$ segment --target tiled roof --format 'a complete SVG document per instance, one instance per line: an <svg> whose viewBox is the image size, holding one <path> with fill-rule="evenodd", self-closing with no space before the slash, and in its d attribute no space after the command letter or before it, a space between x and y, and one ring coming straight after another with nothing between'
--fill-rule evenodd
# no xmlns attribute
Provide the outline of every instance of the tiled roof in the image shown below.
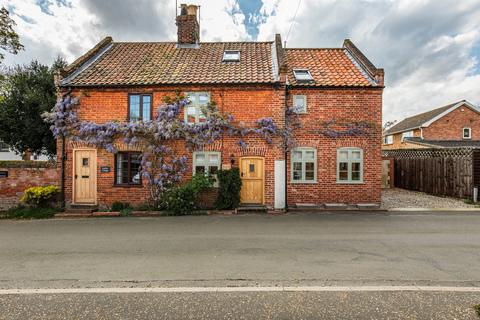
<svg viewBox="0 0 480 320"><path fill-rule="evenodd" d="M439 148L457 148L461 147L476 148L480 148L480 140L424 140L419 137L410 137L404 139L413 143L417 143L423 145Z"/></svg>
<svg viewBox="0 0 480 320"><path fill-rule="evenodd" d="M331 49L299 49L287 48L285 51L286 64L288 69L288 79L291 85L298 86L351 86L368 87L377 86L376 82L362 69L345 48ZM296 81L293 71L295 69L308 69L313 76L313 82L300 82Z"/></svg>
<svg viewBox="0 0 480 320"><path fill-rule="evenodd" d="M406 118L387 130L384 134L387 134L409 130L415 128L419 128L423 124L433 119L454 106L460 102L456 102L442 107L431 110L430 111L415 115L411 117Z"/></svg>
<svg viewBox="0 0 480 320"><path fill-rule="evenodd" d="M76 71L67 76L62 82L62 86L133 85L167 84L218 83L272 83L277 81L272 56L272 42L229 42L201 43L198 48L177 48L177 43L173 42L113 42L109 47L105 47L103 52L97 54ZM224 50L240 50L241 56L240 62L222 62Z"/></svg>

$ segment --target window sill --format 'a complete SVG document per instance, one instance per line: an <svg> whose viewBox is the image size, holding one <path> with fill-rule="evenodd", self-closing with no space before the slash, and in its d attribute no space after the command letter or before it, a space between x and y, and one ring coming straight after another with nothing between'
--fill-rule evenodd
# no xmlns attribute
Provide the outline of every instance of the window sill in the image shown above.
<svg viewBox="0 0 480 320"><path fill-rule="evenodd" d="M113 187L126 188L139 188L143 187L143 184L114 184Z"/></svg>
<svg viewBox="0 0 480 320"><path fill-rule="evenodd" d="M298 181L291 180L290 183L293 184L316 184L319 183L315 180L311 181L300 181L296 180Z"/></svg>
<svg viewBox="0 0 480 320"><path fill-rule="evenodd" d="M364 181L341 181L337 180L336 183L339 184L346 184L359 185L364 184Z"/></svg>

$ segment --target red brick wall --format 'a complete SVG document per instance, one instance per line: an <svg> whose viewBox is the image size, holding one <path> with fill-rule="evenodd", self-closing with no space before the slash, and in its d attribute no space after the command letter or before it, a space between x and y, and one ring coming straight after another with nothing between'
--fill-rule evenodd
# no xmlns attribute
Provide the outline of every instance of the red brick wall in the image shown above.
<svg viewBox="0 0 480 320"><path fill-rule="evenodd" d="M181 92L194 91L207 91L211 93L211 101L215 101L223 112L232 114L236 121L242 122L247 126L254 126L257 119L264 117L272 117L279 127L284 124L284 101L283 96L279 95L280 90L273 90L273 86L237 86L233 87L223 86L196 86L192 87L147 87L140 89L124 88L120 89L88 90L80 92L74 92L75 95L83 95L79 109L79 119L94 121L100 123L112 120L127 121L128 93L148 92L153 94L153 105L155 110L162 104L165 96L174 96L177 90ZM222 162L223 166L229 166L232 158L235 162L233 166L238 166L241 156L265 156L265 204L273 207L274 165L274 160L283 159L284 155L280 138L275 138L273 144L269 145L261 137L252 136L244 139L249 147L242 151L238 145L238 138L225 137L223 141L219 140L205 150L222 151ZM148 189L139 187L124 187L114 186L114 155L99 149L97 156L97 188L98 204L102 206L110 205L113 201L120 201L138 204L145 202L148 198ZM67 146L66 175L66 201L71 203L72 195L72 174L73 170L72 151L73 147L83 147L78 143L69 142ZM189 167L186 175L187 179L191 177L192 163L192 157L180 143L176 147L178 154L187 154ZM111 166L111 173L100 173L100 166ZM126 150L125 146L120 145L118 150Z"/></svg>
<svg viewBox="0 0 480 320"><path fill-rule="evenodd" d="M293 89L288 100L291 105L293 95L307 95L307 113L299 116L303 125L301 129L296 130L295 135L299 146L317 148L317 184L307 184L291 183L291 170L290 155L287 163L288 173L288 206L298 203L320 204L327 203L346 203L350 204L363 203L380 203L381 199L381 131L382 89ZM337 149L343 147L357 147L363 149L364 155L363 184L337 184L336 179L336 159ZM366 136L349 136L334 138L328 137L318 131L324 127L322 123L334 120L338 123L348 123L359 121L369 122L372 128Z"/></svg>
<svg viewBox="0 0 480 320"><path fill-rule="evenodd" d="M480 140L480 114L472 110L466 106L461 106L433 123L428 127L423 129L423 137L427 140L463 140L463 127L471 127L472 140Z"/></svg>
<svg viewBox="0 0 480 320"><path fill-rule="evenodd" d="M299 146L313 147L317 148L317 184L288 184L288 202L290 206L296 203L380 203L381 181L381 123L382 89L293 89L289 98L290 105L293 94L304 94L308 96L307 114L299 116L304 126L295 133ZM102 122L112 120L127 121L128 93L152 93L154 109L161 104L165 96L173 96L176 91L210 91L212 100L216 102L220 110L226 113L230 113L239 121L248 126L254 126L255 121L263 117L272 117L278 126L284 126L284 87L277 88L268 85L260 86L244 86L143 87L139 89L130 88L83 90L79 115L81 119ZM237 167L242 156L265 156L265 204L270 207L274 204L274 160L284 160L284 154L281 138L275 138L274 143L269 145L260 137L252 136L245 138L249 147L243 150L238 147L238 138L224 138L207 147L206 150L222 151L222 166L229 167L232 158ZM148 200L148 189L139 187L120 187L113 184L114 155L99 149L97 162L98 204L102 206L110 205L114 200L139 204ZM364 149L364 184L336 184L336 153L338 147L358 147ZM319 123L333 119L341 122L364 121L374 126L367 136L330 138L318 132ZM72 198L72 149L82 145L69 142L67 146L66 177L66 201L70 202ZM185 179L191 178L192 156L180 143L175 146L179 153L189 156L189 167ZM112 169L110 173L100 173L100 166L108 166ZM290 181L290 162L287 161L288 181ZM119 150L126 150L125 146L119 145ZM80 95L79 90L73 94Z"/></svg>
<svg viewBox="0 0 480 320"><path fill-rule="evenodd" d="M30 187L39 186L58 185L58 179L57 170L52 166L44 167L43 163L35 163L28 167L21 168L2 165L0 162L0 171L8 171L8 177L4 178L0 178L0 210L4 210L19 204L19 200L22 195L24 190Z"/></svg>

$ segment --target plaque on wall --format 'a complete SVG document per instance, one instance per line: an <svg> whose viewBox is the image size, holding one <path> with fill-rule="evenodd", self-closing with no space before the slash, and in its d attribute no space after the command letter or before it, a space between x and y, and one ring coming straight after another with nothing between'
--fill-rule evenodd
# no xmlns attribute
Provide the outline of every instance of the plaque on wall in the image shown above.
<svg viewBox="0 0 480 320"><path fill-rule="evenodd" d="M104 166L100 167L100 172L103 173L109 173L110 171L110 167L108 166Z"/></svg>

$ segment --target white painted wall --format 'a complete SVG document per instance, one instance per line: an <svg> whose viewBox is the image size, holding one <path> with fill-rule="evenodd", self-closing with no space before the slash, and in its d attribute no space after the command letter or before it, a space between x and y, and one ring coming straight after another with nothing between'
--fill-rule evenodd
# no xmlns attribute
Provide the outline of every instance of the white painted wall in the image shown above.
<svg viewBox="0 0 480 320"><path fill-rule="evenodd" d="M275 160L274 165L274 209L284 209L286 204L285 203L285 160Z"/></svg>

